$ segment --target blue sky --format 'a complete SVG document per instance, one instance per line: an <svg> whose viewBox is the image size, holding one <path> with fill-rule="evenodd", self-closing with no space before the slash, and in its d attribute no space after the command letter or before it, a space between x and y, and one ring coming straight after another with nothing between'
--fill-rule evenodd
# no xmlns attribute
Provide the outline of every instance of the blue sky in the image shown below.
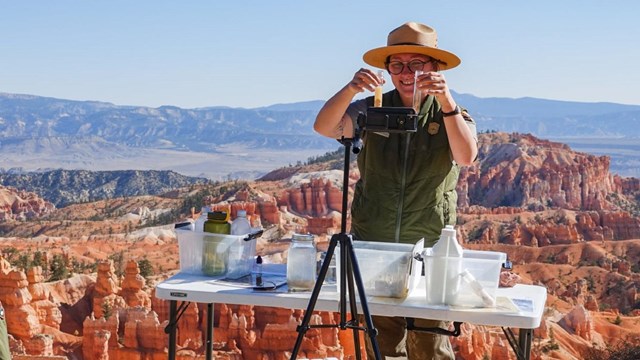
<svg viewBox="0 0 640 360"><path fill-rule="evenodd" d="M463 59L460 67L444 72L453 90L482 97L525 97L592 102L604 101L640 105L640 45L640 1L543 0L531 1L355 1L333 0L311 1L296 0L246 1L241 0L197 1L88 1L84 0L28 1L0 0L0 92L29 94L79 100L97 100L123 105L173 105L185 108L213 106L254 107L328 98L350 80L356 70L364 65L361 55L369 49L384 45L389 31L407 21L417 21L431 25L438 30L440 47L453 52Z"/></svg>

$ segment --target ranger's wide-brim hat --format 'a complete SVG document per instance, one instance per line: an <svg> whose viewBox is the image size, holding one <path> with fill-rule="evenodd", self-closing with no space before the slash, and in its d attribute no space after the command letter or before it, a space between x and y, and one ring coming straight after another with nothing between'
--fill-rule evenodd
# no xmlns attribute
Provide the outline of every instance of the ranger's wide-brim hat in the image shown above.
<svg viewBox="0 0 640 360"><path fill-rule="evenodd" d="M393 30L389 33L387 41L387 46L377 48L370 50L363 55L364 62L372 66L379 68L386 68L385 61L390 55L404 53L415 53L429 56L439 61L439 70L444 70L453 68L459 65L461 62L460 58L453 53L437 48L437 34L435 30L428 26L414 22L408 22Z"/></svg>

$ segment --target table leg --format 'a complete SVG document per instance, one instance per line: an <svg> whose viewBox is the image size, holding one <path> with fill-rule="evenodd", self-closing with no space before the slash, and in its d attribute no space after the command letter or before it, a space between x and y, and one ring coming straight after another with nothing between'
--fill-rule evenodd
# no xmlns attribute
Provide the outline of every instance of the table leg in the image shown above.
<svg viewBox="0 0 640 360"><path fill-rule="evenodd" d="M503 331L518 360L530 360L531 352L531 348L533 336L533 329L520 329L519 332L518 341L516 341L515 336L511 328L506 328L502 327Z"/></svg>
<svg viewBox="0 0 640 360"><path fill-rule="evenodd" d="M519 334L519 346L523 355L523 360L530 360L532 342L533 338L533 329L520 329Z"/></svg>
<svg viewBox="0 0 640 360"><path fill-rule="evenodd" d="M207 305L207 319L206 342L206 351L205 360L212 360L213 340L214 313L214 306L212 302Z"/></svg>
<svg viewBox="0 0 640 360"><path fill-rule="evenodd" d="M175 325L177 321L176 317L177 317L177 300L170 300L169 315L169 324L173 324L173 326L170 325L169 334L169 343L168 356L168 360L175 360L176 354L176 327Z"/></svg>

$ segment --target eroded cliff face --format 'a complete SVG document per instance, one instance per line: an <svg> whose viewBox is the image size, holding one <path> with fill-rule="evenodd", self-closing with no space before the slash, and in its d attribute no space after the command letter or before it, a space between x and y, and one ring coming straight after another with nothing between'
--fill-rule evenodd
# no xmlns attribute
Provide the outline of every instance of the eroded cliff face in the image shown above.
<svg viewBox="0 0 640 360"><path fill-rule="evenodd" d="M518 245L541 246L599 240L619 240L640 238L640 217L638 213L638 197L640 186L638 179L617 177L609 173L609 157L572 152L566 145L541 140L531 136L498 133L480 137L479 163L462 169L457 191L459 196L459 212L464 220L462 225L467 229L467 234L474 233L470 240L485 243L505 243ZM485 217L484 225L476 223L471 226L466 226L472 215ZM510 221L488 223L492 219L511 213Z"/></svg>
<svg viewBox="0 0 640 360"><path fill-rule="evenodd" d="M55 206L51 203L43 199L34 193L0 185L0 222L10 220L25 220L38 218L54 210Z"/></svg>
<svg viewBox="0 0 640 360"><path fill-rule="evenodd" d="M30 283L24 273L13 269L2 259L3 271L0 275L0 298L6 310L13 350L16 355L38 355L42 358L70 353L75 350L75 357L80 356L85 359L116 359L167 358L168 337L165 331L168 322L168 303L149 295L150 288L140 286L140 276L136 262L128 262L121 287L114 283L112 262L99 263L97 279L92 284L82 284L92 295L93 311L82 321L81 336L73 336L59 331L60 315L56 304L49 301L45 307L39 299L52 289L45 284ZM297 327L304 312L298 310L219 304L214 306L215 332L214 346L216 358L239 359L263 359L265 355L282 358L293 348ZM183 314L177 328L178 358L187 359L203 353L207 308L205 304L191 303ZM344 351L349 351L349 340L344 345L340 341L337 328L312 330L308 332L301 349L301 355L312 358L343 357ZM339 320L334 313L319 312L312 317L311 324L334 324ZM29 270L30 279L42 269Z"/></svg>
<svg viewBox="0 0 640 360"><path fill-rule="evenodd" d="M80 345L81 339L76 336L61 331L60 326L62 319L62 314L59 308L60 304L55 299L54 289L47 283L43 283L42 268L38 266L29 269L27 273L14 269L4 258L0 257L0 299L5 309L7 324L11 338L11 345L12 351L32 355L52 356L61 354L55 350L63 343L66 348L71 349ZM76 283L81 284L81 280Z"/></svg>
<svg viewBox="0 0 640 360"><path fill-rule="evenodd" d="M461 183L468 183L468 190L461 193L460 206L480 205L489 208L504 206L519 207L531 209L553 207L575 210L592 210L613 209L617 207L607 196L615 192L621 192L621 187L617 185L609 171L609 158L605 156L597 156L571 151L566 145L539 139L529 135L522 135L498 133L479 137L479 158L476 165L462 168Z"/></svg>

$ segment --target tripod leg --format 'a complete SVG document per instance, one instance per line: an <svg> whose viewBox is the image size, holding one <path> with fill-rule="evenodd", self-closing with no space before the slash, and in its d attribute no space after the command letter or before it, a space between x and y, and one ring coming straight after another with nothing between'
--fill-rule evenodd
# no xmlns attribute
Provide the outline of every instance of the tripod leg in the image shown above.
<svg viewBox="0 0 640 360"><path fill-rule="evenodd" d="M345 247L341 246L342 251L340 253L340 268L341 270L339 274L340 278L340 287L339 291L340 297L339 301L340 315L340 329L343 330L347 329L347 318L346 320L347 309L346 292L349 285L351 285L349 292L353 290L353 285L352 278L346 274L350 274L349 262L348 261L349 255L346 250L344 252ZM349 239L347 235L343 233L338 235L338 240L340 244L344 244Z"/></svg>
<svg viewBox="0 0 640 360"><path fill-rule="evenodd" d="M346 270L347 278L349 293L349 298L351 317L350 323L353 327L354 344L354 348L356 356L356 360L361 360L359 329L360 325L358 317L358 312L357 308L354 284L354 280L353 276L348 275L353 273L353 269L351 261L346 261ZM345 248L344 254L348 259L352 258L350 252L353 251L353 248L345 245L344 250ZM345 241L352 241L348 237Z"/></svg>
<svg viewBox="0 0 640 360"><path fill-rule="evenodd" d="M333 235L330 242L324 261L322 264L320 271L313 289L309 303L305 312L301 323L297 328L298 334L295 345L292 351L291 360L296 359L306 333L309 328L309 323L325 278L338 241L338 235Z"/></svg>
<svg viewBox="0 0 640 360"><path fill-rule="evenodd" d="M365 320L368 334L370 338L376 360L382 359L376 337L377 335L377 331L374 326L369 310L363 283L353 246L351 241L348 241L344 246L349 248L348 252L350 256L350 263L352 267L353 275L359 292L360 302Z"/></svg>

